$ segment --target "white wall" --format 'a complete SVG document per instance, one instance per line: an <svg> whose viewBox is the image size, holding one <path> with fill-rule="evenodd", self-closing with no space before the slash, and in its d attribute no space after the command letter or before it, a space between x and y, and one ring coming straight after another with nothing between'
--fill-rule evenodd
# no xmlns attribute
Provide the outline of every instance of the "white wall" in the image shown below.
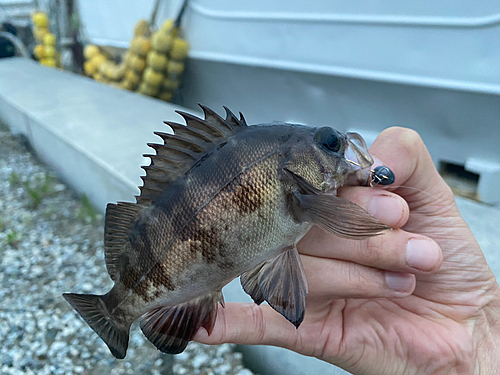
<svg viewBox="0 0 500 375"><path fill-rule="evenodd" d="M442 85L432 80L448 80L447 85L456 87L464 83L471 85L488 85L488 90L500 92L500 2L493 0L455 0L387 1L361 0L355 2L344 0L305 2L301 0L276 1L210 0L192 0L185 15L184 26L186 36L192 46L191 57L196 58L329 74L349 75L356 77L407 82L425 79L425 84ZM86 0L79 2L82 20L89 39L95 43L126 47L132 36L133 26L139 18L150 18L154 0ZM175 16L182 1L166 1L158 13L158 22Z"/></svg>
<svg viewBox="0 0 500 375"><path fill-rule="evenodd" d="M102 45L106 45L127 48L133 35L133 27L139 19L144 18L150 20L155 2L154 0L81 0L78 3L80 11L81 20L85 30L85 36L88 37L90 42ZM166 19L175 17L182 3L182 0L173 0L169 1L162 1L157 14L157 26L161 26L162 22Z"/></svg>

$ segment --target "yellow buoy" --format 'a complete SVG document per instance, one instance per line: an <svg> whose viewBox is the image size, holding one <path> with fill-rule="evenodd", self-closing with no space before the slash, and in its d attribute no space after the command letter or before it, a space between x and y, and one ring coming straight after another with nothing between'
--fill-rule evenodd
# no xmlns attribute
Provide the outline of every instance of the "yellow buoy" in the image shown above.
<svg viewBox="0 0 500 375"><path fill-rule="evenodd" d="M149 38L145 37L138 37L138 51L137 53L141 56L146 56L149 51L150 51L151 47L151 43Z"/></svg>
<svg viewBox="0 0 500 375"><path fill-rule="evenodd" d="M136 74L134 70L127 70L125 73L125 80L126 80L133 84L134 86L138 84L140 80L140 76L137 74Z"/></svg>
<svg viewBox="0 0 500 375"><path fill-rule="evenodd" d="M119 84L121 88L129 90L133 90L136 86L136 83L134 83L128 80L129 79L125 79Z"/></svg>
<svg viewBox="0 0 500 375"><path fill-rule="evenodd" d="M136 24L134 27L134 35L137 36L145 36L148 34L149 30L149 25L148 21L144 19L140 19Z"/></svg>
<svg viewBox="0 0 500 375"><path fill-rule="evenodd" d="M49 32L47 28L42 28L34 27L33 31L34 37L37 42L42 43L45 35Z"/></svg>
<svg viewBox="0 0 500 375"><path fill-rule="evenodd" d="M97 70L98 69L99 69L102 64L107 61L106 57L100 53L92 57L91 62Z"/></svg>
<svg viewBox="0 0 500 375"><path fill-rule="evenodd" d="M54 58L56 53L56 50L54 46L50 45L46 45L45 47L44 45L44 52L46 57L50 58Z"/></svg>
<svg viewBox="0 0 500 375"><path fill-rule="evenodd" d="M167 33L170 32L174 25L174 21L173 19L169 19L163 22L161 29L162 30Z"/></svg>
<svg viewBox="0 0 500 375"><path fill-rule="evenodd" d="M50 33L46 33L43 38L43 43L46 45L55 45L56 43L56 38L54 34L52 34L49 32Z"/></svg>
<svg viewBox="0 0 500 375"><path fill-rule="evenodd" d="M169 61L167 65L167 69L169 74L179 75L183 72L184 68L184 63L172 60L173 61Z"/></svg>
<svg viewBox="0 0 500 375"><path fill-rule="evenodd" d="M89 60L93 58L95 55L100 54L99 48L97 46L93 45L87 45L84 49L84 51L83 51L85 59Z"/></svg>
<svg viewBox="0 0 500 375"><path fill-rule="evenodd" d="M175 38L178 36L179 30L176 26L175 28L174 20L173 19L169 19L164 22L161 28L162 31L170 35L174 38Z"/></svg>
<svg viewBox="0 0 500 375"><path fill-rule="evenodd" d="M93 76L97 71L96 67L93 65L92 61L85 61L84 66L84 72L89 76Z"/></svg>
<svg viewBox="0 0 500 375"><path fill-rule="evenodd" d="M124 76L127 69L126 65L122 62L122 63L118 65L114 65L113 69L111 69L108 73L108 77L113 80L115 81L120 79Z"/></svg>
<svg viewBox="0 0 500 375"><path fill-rule="evenodd" d="M47 15L43 12L37 12L33 14L32 19L33 23L38 27L41 28L47 28L49 23Z"/></svg>
<svg viewBox="0 0 500 375"><path fill-rule="evenodd" d="M43 59L45 56L45 49L43 45L36 45L34 48L33 53L35 57L39 60Z"/></svg>
<svg viewBox="0 0 500 375"><path fill-rule="evenodd" d="M94 79L97 81L101 82L105 82L105 78L99 73L97 73L94 75Z"/></svg>
<svg viewBox="0 0 500 375"><path fill-rule="evenodd" d="M45 58L43 59L39 62L43 65L51 67L55 67L56 66L56 62L54 58Z"/></svg>
<svg viewBox="0 0 500 375"><path fill-rule="evenodd" d="M169 50L172 43L172 37L161 30L159 30L153 34L151 41L152 48L159 52L165 53Z"/></svg>
<svg viewBox="0 0 500 375"><path fill-rule="evenodd" d="M133 68L134 69L139 72L142 72L146 66L146 60L137 55L133 54L131 57L131 65Z"/></svg>
<svg viewBox="0 0 500 375"><path fill-rule="evenodd" d="M164 76L161 73L157 72L151 68L147 68L144 73L144 79L149 85L154 86L159 86L162 82L164 80Z"/></svg>
<svg viewBox="0 0 500 375"><path fill-rule="evenodd" d="M111 72L116 66L114 62L110 61L104 61L100 66L98 70L101 75L106 78L111 78L110 75L112 74Z"/></svg>
<svg viewBox="0 0 500 375"><path fill-rule="evenodd" d="M171 51L170 52L170 58L178 60L182 60L187 57L189 46L186 40L181 38L176 38L173 42Z"/></svg>
<svg viewBox="0 0 500 375"><path fill-rule="evenodd" d="M126 50L128 51L124 53L122 60L125 65L129 67L131 67L131 58L133 54L130 51Z"/></svg>
<svg viewBox="0 0 500 375"><path fill-rule="evenodd" d="M152 68L159 72L163 71L166 67L167 62L167 58L166 55L157 52L153 50L148 53L147 60L147 65Z"/></svg>
<svg viewBox="0 0 500 375"><path fill-rule="evenodd" d="M158 96L159 99L167 101L171 101L173 97L173 92L169 91L162 91Z"/></svg>
<svg viewBox="0 0 500 375"><path fill-rule="evenodd" d="M157 86L152 86L145 82L142 82L139 86L138 91L139 93L150 96L153 96L157 94L159 90L159 87Z"/></svg>

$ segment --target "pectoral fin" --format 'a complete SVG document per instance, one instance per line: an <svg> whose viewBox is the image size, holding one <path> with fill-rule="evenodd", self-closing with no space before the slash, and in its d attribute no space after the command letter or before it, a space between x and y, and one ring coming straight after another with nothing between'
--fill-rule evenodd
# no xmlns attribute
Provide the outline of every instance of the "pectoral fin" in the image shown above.
<svg viewBox="0 0 500 375"><path fill-rule="evenodd" d="M308 292L307 283L301 261L296 248L292 248L283 252L275 258L264 262L255 268L241 275L241 281L243 288L253 299L258 305L265 300L272 307L298 328L303 321L305 310L305 298Z"/></svg>
<svg viewBox="0 0 500 375"><path fill-rule="evenodd" d="M177 354L183 352L187 345L192 339L200 327L204 327L210 335L214 327L217 315L217 302L224 304L221 290L209 295L197 298L191 301L175 306L167 306L154 309L145 314L141 319L140 326L143 332L150 342L154 344L161 352L172 354Z"/></svg>
<svg viewBox="0 0 500 375"><path fill-rule="evenodd" d="M343 198L330 195L306 195L295 192L294 211L299 220L316 224L335 235L350 239L364 239L381 234L381 232L390 228L376 219L361 207L352 202Z"/></svg>

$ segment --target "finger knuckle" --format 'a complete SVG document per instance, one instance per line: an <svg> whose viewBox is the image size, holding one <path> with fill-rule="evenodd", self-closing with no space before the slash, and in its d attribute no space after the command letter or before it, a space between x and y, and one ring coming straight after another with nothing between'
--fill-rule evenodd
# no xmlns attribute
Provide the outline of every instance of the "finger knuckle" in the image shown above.
<svg viewBox="0 0 500 375"><path fill-rule="evenodd" d="M254 335L254 339L256 343L262 342L264 338L265 332L265 321L262 309L255 303L250 303L247 312L248 316L248 320L247 320L250 325Z"/></svg>
<svg viewBox="0 0 500 375"><path fill-rule="evenodd" d="M349 294L357 294L358 291L361 290L365 291L368 287L369 289L372 282L362 267L358 265L349 263L345 263L343 266L343 272L346 276L346 280L349 280L346 285L350 286L347 288Z"/></svg>
<svg viewBox="0 0 500 375"><path fill-rule="evenodd" d="M370 238L365 242L364 246L361 246L359 256L367 262L373 263L377 263L381 260L384 249L385 242L382 236L375 236Z"/></svg>

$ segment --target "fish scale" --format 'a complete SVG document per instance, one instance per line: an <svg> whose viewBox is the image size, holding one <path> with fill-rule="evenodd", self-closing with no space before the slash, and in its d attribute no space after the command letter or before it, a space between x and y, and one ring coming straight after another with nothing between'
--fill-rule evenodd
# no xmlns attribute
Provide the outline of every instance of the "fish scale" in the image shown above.
<svg viewBox="0 0 500 375"><path fill-rule="evenodd" d="M226 108L227 115L225 120L203 105L205 120L180 112L187 122L187 127L170 123L176 134L158 133L165 145L150 144L157 154L149 155L152 165L145 167L144 185L136 204L126 203L109 204L106 213L105 238L105 258L108 271L115 284L107 294L101 296L93 295L63 294L67 300L106 343L115 357L124 359L128 345L128 333L132 322L140 318L141 328L146 336L159 350L173 354L182 352L199 328L204 327L210 334L215 324L219 302L223 305L222 287L240 275L243 288L258 303L265 301L298 328L304 318L307 281L295 245L315 223L329 232L348 238L361 239L380 234L386 227L360 207L344 199L335 196L336 188L343 185L350 176L359 172L345 158L344 153L349 147L366 166L371 159L359 135L344 135L329 127L316 128L291 124L262 124L248 127L242 116L238 119Z"/></svg>

